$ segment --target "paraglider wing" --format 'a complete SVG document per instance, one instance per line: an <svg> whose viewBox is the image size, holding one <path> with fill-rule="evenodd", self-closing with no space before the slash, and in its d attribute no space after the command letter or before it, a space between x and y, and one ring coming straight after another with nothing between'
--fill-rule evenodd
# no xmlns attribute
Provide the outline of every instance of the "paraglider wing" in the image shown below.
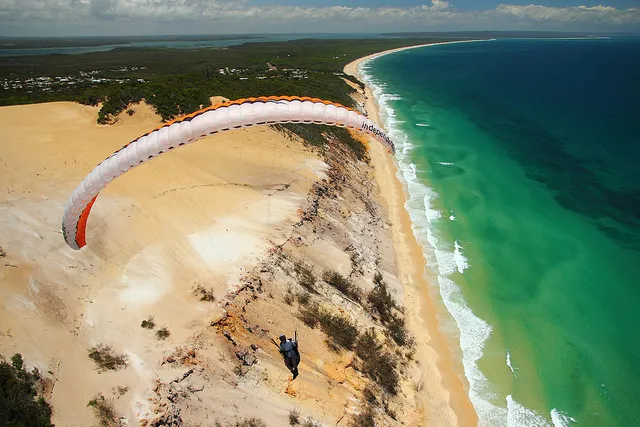
<svg viewBox="0 0 640 427"><path fill-rule="evenodd" d="M193 142L207 135L249 126L291 122L324 124L344 127L368 133L387 146L390 152L395 153L394 144L382 130L372 121L356 111L335 103L314 98L279 96L242 99L212 106L172 121L132 141L111 155L92 170L75 189L65 207L62 228L65 240L70 247L77 250L86 245L86 225L89 214L99 192L112 181L132 168L179 146Z"/></svg>

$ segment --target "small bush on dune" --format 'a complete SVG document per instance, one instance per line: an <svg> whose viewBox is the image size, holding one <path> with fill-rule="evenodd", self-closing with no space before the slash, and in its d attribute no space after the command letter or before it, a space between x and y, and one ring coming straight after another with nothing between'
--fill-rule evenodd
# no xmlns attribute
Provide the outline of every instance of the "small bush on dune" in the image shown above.
<svg viewBox="0 0 640 427"><path fill-rule="evenodd" d="M341 347L348 350L352 349L358 337L358 330L352 321L346 318L336 314L332 315L321 315L319 320L323 331L328 335L328 342L330 346L335 349Z"/></svg>
<svg viewBox="0 0 640 427"><path fill-rule="evenodd" d="M214 302L215 300L214 291L213 293L213 288L209 289L204 288L202 285L197 285L193 292L200 300L201 301L210 302Z"/></svg>
<svg viewBox="0 0 640 427"><path fill-rule="evenodd" d="M156 332L156 337L159 339L163 340L169 337L170 336L170 332L167 327L163 327L157 331Z"/></svg>
<svg viewBox="0 0 640 427"><path fill-rule="evenodd" d="M113 401L105 399L105 398L100 392L86 405L91 407L101 427L119 427L120 425L119 416L114 407Z"/></svg>
<svg viewBox="0 0 640 427"><path fill-rule="evenodd" d="M307 292L300 294L297 295L298 302L304 306L306 306L309 304L310 300L310 294Z"/></svg>
<svg viewBox="0 0 640 427"><path fill-rule="evenodd" d="M370 386L366 386L363 392L363 397L366 402L371 405L376 404L377 400L376 395L374 391Z"/></svg>
<svg viewBox="0 0 640 427"><path fill-rule="evenodd" d="M267 427L266 423L258 418L253 417L251 418L246 418L240 421L236 421L232 426L233 427Z"/></svg>
<svg viewBox="0 0 640 427"><path fill-rule="evenodd" d="M316 328L320 322L320 318L321 316L319 307L317 303L313 303L301 308L297 317L304 322L308 326L312 328Z"/></svg>
<svg viewBox="0 0 640 427"><path fill-rule="evenodd" d="M100 371L125 369L128 364L128 359L126 355L122 355L116 354L110 346L101 343L89 349L89 356L97 365Z"/></svg>
<svg viewBox="0 0 640 427"><path fill-rule="evenodd" d="M147 329L154 329L156 324L155 325L154 317L150 315L149 317L141 322L141 327Z"/></svg>
<svg viewBox="0 0 640 427"><path fill-rule="evenodd" d="M375 419L373 414L373 410L369 407L366 407L363 411L353 417L350 424L350 427L375 427Z"/></svg>
<svg viewBox="0 0 640 427"><path fill-rule="evenodd" d="M383 283L383 278L382 274L378 271L375 271L373 279L374 285L378 285L382 283Z"/></svg>
<svg viewBox="0 0 640 427"><path fill-rule="evenodd" d="M392 316L386 326L389 334L396 344L400 346L404 346L410 344L411 339L408 331L406 327L404 319L397 316Z"/></svg>
<svg viewBox="0 0 640 427"><path fill-rule="evenodd" d="M377 341L373 328L358 338L355 348L356 354L362 361L361 369L367 375L386 391L391 394L396 394L399 380L399 376L396 370L397 363L393 355L383 349L383 346Z"/></svg>
<svg viewBox="0 0 640 427"><path fill-rule="evenodd" d="M331 314L320 308L317 303L312 303L301 308L297 317L301 320L308 326L312 328L320 327L327 336L327 342L332 349L336 350L342 348L349 350L352 349L358 337L358 331L354 323L350 320L337 314Z"/></svg>
<svg viewBox="0 0 640 427"><path fill-rule="evenodd" d="M294 301L294 296L293 291L291 287L288 287L285 293L284 299L283 299L286 304L288 305L292 305Z"/></svg>
<svg viewBox="0 0 640 427"><path fill-rule="evenodd" d="M301 424L300 423L300 414L297 410L293 409L289 411L289 424L292 426Z"/></svg>
<svg viewBox="0 0 640 427"><path fill-rule="evenodd" d="M374 275L374 289L368 294L367 299L371 305L378 313L383 323L386 322L392 317L392 310L396 308L395 302L391 295L388 291L386 283L382 281L380 275L380 280L376 280Z"/></svg>
<svg viewBox="0 0 640 427"><path fill-rule="evenodd" d="M369 329L358 338L355 348L356 355L363 361L365 373L371 371L374 367L370 366L370 364L375 364L377 358L382 350L382 345L378 343L373 329Z"/></svg>
<svg viewBox="0 0 640 427"><path fill-rule="evenodd" d="M322 427L322 425L318 422L314 420L311 418L306 418L302 424L302 427Z"/></svg>
<svg viewBox="0 0 640 427"><path fill-rule="evenodd" d="M398 389L399 377L396 371L396 362L392 355L388 353L384 353L379 357L377 359L375 370L370 374L376 379L378 383L384 390L393 395L397 394Z"/></svg>
<svg viewBox="0 0 640 427"><path fill-rule="evenodd" d="M356 286L350 281L339 273L335 271L325 271L323 274L322 279L328 284L335 288L343 294L348 297L358 302L360 301L361 297L360 293Z"/></svg>
<svg viewBox="0 0 640 427"><path fill-rule="evenodd" d="M0 257L6 257L6 253L4 249L1 246L0 248Z"/></svg>
<svg viewBox="0 0 640 427"><path fill-rule="evenodd" d="M294 264L294 269L298 277L298 283L306 290L311 293L317 293L316 288L315 290L316 279L312 272L311 268L304 263L299 261Z"/></svg>

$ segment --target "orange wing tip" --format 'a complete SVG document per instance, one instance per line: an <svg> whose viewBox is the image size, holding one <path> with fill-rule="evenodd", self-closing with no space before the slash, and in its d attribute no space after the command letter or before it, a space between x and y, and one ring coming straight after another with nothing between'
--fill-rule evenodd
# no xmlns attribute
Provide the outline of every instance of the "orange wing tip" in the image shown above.
<svg viewBox="0 0 640 427"><path fill-rule="evenodd" d="M88 217L90 213L92 207L95 202L98 195L96 195L87 205L81 214L77 226L76 238L75 241L79 248L86 246L86 228Z"/></svg>

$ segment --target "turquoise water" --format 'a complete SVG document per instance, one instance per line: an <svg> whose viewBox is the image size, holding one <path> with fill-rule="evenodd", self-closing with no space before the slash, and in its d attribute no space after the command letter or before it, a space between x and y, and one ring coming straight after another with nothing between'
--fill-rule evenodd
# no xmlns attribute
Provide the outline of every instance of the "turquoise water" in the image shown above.
<svg viewBox="0 0 640 427"><path fill-rule="evenodd" d="M406 205L430 266L438 273L438 288L452 321L442 323L461 344L463 368L470 385L470 396L483 425L537 426L544 425L623 426L640 425L640 121L640 39L603 40L507 40L434 46L386 55L364 64L361 69L382 107L382 118L398 147L398 161L411 198Z"/></svg>

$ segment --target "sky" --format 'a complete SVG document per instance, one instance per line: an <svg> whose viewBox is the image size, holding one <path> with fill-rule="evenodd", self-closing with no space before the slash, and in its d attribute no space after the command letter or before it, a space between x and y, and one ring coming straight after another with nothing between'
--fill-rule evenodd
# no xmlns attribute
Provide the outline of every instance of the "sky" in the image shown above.
<svg viewBox="0 0 640 427"><path fill-rule="evenodd" d="M175 34L287 33L357 33L472 30L531 30L605 32L629 32L640 33L640 0L502 0L354 0L0 0L0 37L22 37Z"/></svg>

